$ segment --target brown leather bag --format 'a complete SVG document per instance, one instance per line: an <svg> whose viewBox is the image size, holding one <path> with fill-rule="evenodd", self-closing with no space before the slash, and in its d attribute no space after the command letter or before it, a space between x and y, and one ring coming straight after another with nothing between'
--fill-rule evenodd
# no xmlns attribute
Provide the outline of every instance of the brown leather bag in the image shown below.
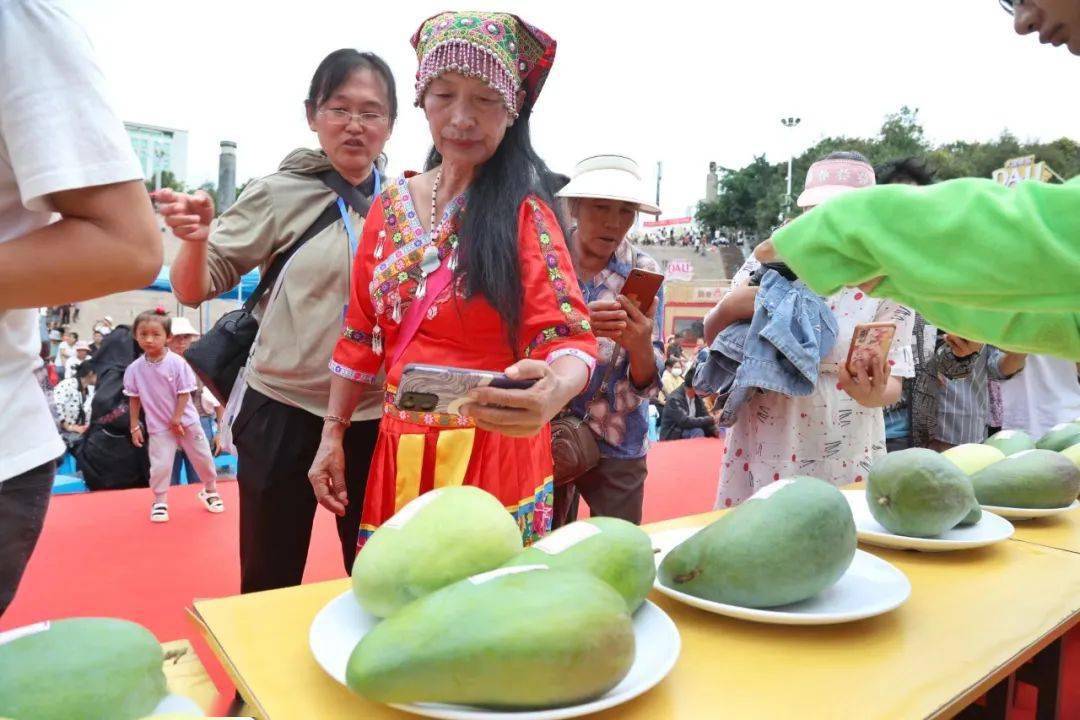
<svg viewBox="0 0 1080 720"><path fill-rule="evenodd" d="M586 419L580 418L567 412L550 423L552 441L551 446L554 463L554 483L556 488L569 483L597 466L600 460L600 451L598 442Z"/></svg>
<svg viewBox="0 0 1080 720"><path fill-rule="evenodd" d="M556 488L572 482L597 466L601 458L598 440L588 424L588 414L583 418L579 418L567 409L550 423L554 466L553 480ZM620 357L620 348L615 349L602 382L586 407L593 403L606 392L614 369L617 365Z"/></svg>

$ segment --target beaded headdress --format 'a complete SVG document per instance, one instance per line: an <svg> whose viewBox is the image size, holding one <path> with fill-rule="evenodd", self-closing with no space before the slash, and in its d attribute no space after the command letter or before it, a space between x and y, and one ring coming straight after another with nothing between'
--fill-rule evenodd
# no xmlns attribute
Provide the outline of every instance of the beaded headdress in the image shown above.
<svg viewBox="0 0 1080 720"><path fill-rule="evenodd" d="M533 104L537 98L553 63L556 51L556 40L514 15L503 13L450 11L426 19L410 40L417 53L419 65L416 77L416 105L420 107L425 91L434 79L447 72L457 72L466 76L479 78L501 94L510 114L517 118L516 95L520 89L526 90L526 103Z"/></svg>

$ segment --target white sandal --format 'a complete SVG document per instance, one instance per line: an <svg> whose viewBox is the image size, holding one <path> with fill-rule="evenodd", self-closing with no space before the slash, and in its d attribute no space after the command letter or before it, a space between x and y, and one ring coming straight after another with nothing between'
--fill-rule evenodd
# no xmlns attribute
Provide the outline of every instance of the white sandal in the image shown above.
<svg viewBox="0 0 1080 720"><path fill-rule="evenodd" d="M169 522L168 505L164 502L155 502L152 506L150 518L151 522L158 523Z"/></svg>
<svg viewBox="0 0 1080 720"><path fill-rule="evenodd" d="M203 490L198 493L197 497L208 511L215 514L224 512L224 505L220 494L216 492L209 492Z"/></svg>

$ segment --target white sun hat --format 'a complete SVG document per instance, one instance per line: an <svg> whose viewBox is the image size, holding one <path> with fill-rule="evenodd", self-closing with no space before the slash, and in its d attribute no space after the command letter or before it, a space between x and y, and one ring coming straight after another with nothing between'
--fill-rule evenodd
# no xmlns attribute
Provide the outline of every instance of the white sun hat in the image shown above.
<svg viewBox="0 0 1080 720"><path fill-rule="evenodd" d="M638 164L631 158L619 155L596 155L580 161L575 167L571 181L557 193L557 197L566 198L604 199L628 202L636 205L639 212L656 215L661 213L660 208L651 200L644 184Z"/></svg>
<svg viewBox="0 0 1080 720"><path fill-rule="evenodd" d="M171 318L171 335L176 336L191 335L198 336L199 333L188 319L181 316Z"/></svg>

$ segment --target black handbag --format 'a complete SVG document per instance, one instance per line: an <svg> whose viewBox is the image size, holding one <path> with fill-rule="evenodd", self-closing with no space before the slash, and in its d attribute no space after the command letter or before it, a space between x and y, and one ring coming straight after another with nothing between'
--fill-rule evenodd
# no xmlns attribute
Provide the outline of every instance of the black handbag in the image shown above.
<svg viewBox="0 0 1080 720"><path fill-rule="evenodd" d="M340 215L336 200L326 208L306 231L287 249L279 253L260 280L259 284L241 308L225 313L206 334L192 344L185 354L185 359L202 382L222 405L226 404L241 369L247 361L258 331L259 324L253 312L267 290L272 287L288 261L306 242L329 226ZM318 174L319 179L331 189L361 216L365 216L372 203L333 169Z"/></svg>

